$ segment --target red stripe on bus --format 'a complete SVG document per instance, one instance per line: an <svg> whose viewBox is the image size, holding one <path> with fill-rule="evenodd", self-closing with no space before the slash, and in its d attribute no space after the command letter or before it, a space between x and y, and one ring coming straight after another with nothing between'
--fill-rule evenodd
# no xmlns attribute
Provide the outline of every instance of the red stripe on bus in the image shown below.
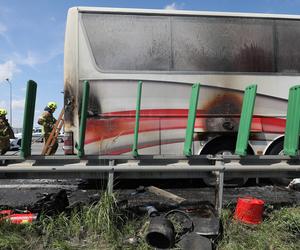
<svg viewBox="0 0 300 250"><path fill-rule="evenodd" d="M97 141L126 135L130 135L134 133L135 119L132 113L134 111L125 111L123 112L119 112L105 113L104 116L114 114L111 118L105 119L99 119L91 118L87 120L86 136L85 143L86 144L92 143ZM186 129L187 117L184 115L189 111L185 110L170 110L169 115L167 116L161 116L166 112L165 108L164 110L151 110L151 117L144 117L141 115L139 133L157 131L181 129ZM256 116L252 118L251 130L252 132L283 133L285 128L285 119L273 117L260 117ZM195 123L195 128L202 129L205 131L206 126L205 121L207 117L197 117ZM140 114L145 114L150 115L149 110L142 110Z"/></svg>

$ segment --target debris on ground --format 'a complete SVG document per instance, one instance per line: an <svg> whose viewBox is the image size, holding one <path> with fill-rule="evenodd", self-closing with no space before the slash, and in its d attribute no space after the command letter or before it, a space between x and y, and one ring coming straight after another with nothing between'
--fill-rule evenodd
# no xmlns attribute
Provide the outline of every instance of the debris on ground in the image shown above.
<svg viewBox="0 0 300 250"><path fill-rule="evenodd" d="M288 186L288 189L299 191L300 191L300 178L296 178L298 179L293 179Z"/></svg>
<svg viewBox="0 0 300 250"><path fill-rule="evenodd" d="M28 207L28 210L33 212L35 213L42 214L47 216L51 216L59 214L65 211L68 206L69 206L69 202L66 190L62 189L56 193L44 194L44 196L33 204L33 205Z"/></svg>
<svg viewBox="0 0 300 250"><path fill-rule="evenodd" d="M63 190L53 193L47 193L31 206L25 208L33 213L29 208L37 205L36 209L52 215L38 217L37 222L29 226L10 226L14 237L18 237L18 245L24 245L27 250L36 247L28 243L33 242L44 246L48 249L64 249L68 248L77 249L83 248L88 249L120 249L128 247L128 249L150 249L145 237L149 234L149 228L151 224L163 226L158 232L164 233L164 223L151 221L154 217L168 219L173 226L174 249L192 250L213 249L217 247L222 250L236 248L244 240L238 240L242 237L246 238L243 249L253 249L252 236L266 242L274 244L274 248L286 249L293 244L297 246L299 242L299 209L291 214L292 209L274 213L274 207L267 202L266 209L263 222L254 229L233 219L232 208L228 217L222 215L225 231L221 230L223 227L215 209L211 202L191 199L179 192L180 196L184 197L185 201L177 203L173 200L148 192L146 187L137 190L128 192L126 198L124 195L120 196L109 195L105 192L98 191L98 195L91 194L88 200L86 195L83 200L72 200L67 191ZM5 245L6 249L11 249L10 233L6 233L9 225L0 222L0 237L7 239ZM282 239L276 234L276 230L288 235L291 242L287 244L285 234ZM267 235L270 230L274 230L266 237L260 237L260 233ZM278 241L270 240L272 235L276 235ZM55 203L64 204L55 208ZM259 243L260 249L264 249L263 244ZM192 231L191 227L191 220L194 226ZM23 212L15 210L15 214ZM280 222L281 227L275 226ZM230 207L234 207L235 201ZM182 211L175 213L170 211ZM190 217L190 221L184 214ZM13 210L11 207L6 210ZM270 216L271 212L274 216Z"/></svg>
<svg viewBox="0 0 300 250"><path fill-rule="evenodd" d="M211 250L213 249L212 242L206 237L200 235L194 232L187 235L180 241L178 245L179 245L180 249L187 250Z"/></svg>
<svg viewBox="0 0 300 250"><path fill-rule="evenodd" d="M63 189L56 193L44 194L43 193L43 197L37 201L32 205L25 208L9 209L0 210L0 222L5 221L9 222L13 224L20 224L31 223L39 218L40 215L49 216L57 215L65 211L69 207L69 203L66 190ZM75 205L78 206L78 204Z"/></svg>
<svg viewBox="0 0 300 250"><path fill-rule="evenodd" d="M202 242L203 246L208 246L211 248L202 248L205 249L212 249L212 248L220 234L220 223L219 218L216 217L216 212L211 204L206 204L207 206L180 207L177 209L171 210L164 213L153 213L147 212L150 216L148 229L144 236L147 243L152 247L162 249L167 249L172 248L176 245L180 245L183 250L199 250L198 242ZM153 207L149 207L149 210L154 211ZM209 211L206 209L209 208Z"/></svg>
<svg viewBox="0 0 300 250"><path fill-rule="evenodd" d="M157 195L167 199L169 199L179 204L185 201L186 199L172 193L162 189L158 188L154 186L150 186L146 188L146 190Z"/></svg>
<svg viewBox="0 0 300 250"><path fill-rule="evenodd" d="M31 223L36 220L37 220L38 214L36 213L31 213L31 212L27 210L21 211L9 209L10 210L0 210L0 222L3 221L9 222L13 224L24 224Z"/></svg>

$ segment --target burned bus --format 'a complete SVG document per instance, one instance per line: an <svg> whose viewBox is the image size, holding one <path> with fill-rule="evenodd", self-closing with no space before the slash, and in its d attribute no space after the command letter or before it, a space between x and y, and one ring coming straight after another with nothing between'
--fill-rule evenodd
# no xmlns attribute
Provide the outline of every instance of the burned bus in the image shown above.
<svg viewBox="0 0 300 250"><path fill-rule="evenodd" d="M131 153L135 120L136 93L138 81L143 81L138 148L141 154L182 154L192 84L201 82L193 145L193 154L207 154L230 153L234 151L244 88L251 84L257 84L258 88L249 142L249 154L279 154L282 150L289 87L300 82L300 52L298 48L300 41L300 16L260 14L205 12L168 10L116 9L108 8L74 7L68 13L65 39L64 80L65 130L65 154L76 153L75 145L78 140L82 84L86 79L91 84L85 142L85 153L91 155L114 155Z"/></svg>

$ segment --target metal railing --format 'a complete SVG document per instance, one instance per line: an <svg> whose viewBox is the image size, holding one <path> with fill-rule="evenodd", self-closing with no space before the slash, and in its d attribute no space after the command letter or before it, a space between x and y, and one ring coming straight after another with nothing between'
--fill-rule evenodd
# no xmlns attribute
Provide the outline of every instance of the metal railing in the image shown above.
<svg viewBox="0 0 300 250"><path fill-rule="evenodd" d="M224 176L228 174L231 178L238 177L283 177L296 178L300 177L300 158L297 154L299 142L300 116L297 107L300 100L300 86L291 87L288 104L287 123L285 132L284 149L285 155L248 156L246 155L255 101L257 86L253 85L246 88L244 96L235 152L236 155L227 156L223 155L192 155L192 146L199 94L200 84L194 84L192 88L183 154L179 155L139 155L138 150L138 141L142 87L142 81L138 82L136 110L136 118L134 132L134 140L132 150L132 155L119 155L115 156L99 155L85 155L84 145L89 95L89 82L85 81L83 85L83 96L82 100L79 133L79 141L77 145L78 154L73 156L43 156L31 155L31 140L37 84L32 81L28 81L23 124L23 138L20 156L0 156L1 165L0 170L0 178L46 178L50 179L57 178L103 178L108 179L108 191L113 192L114 179L150 178L204 178L214 175L217 181L216 205L220 213L222 206L224 182Z"/></svg>

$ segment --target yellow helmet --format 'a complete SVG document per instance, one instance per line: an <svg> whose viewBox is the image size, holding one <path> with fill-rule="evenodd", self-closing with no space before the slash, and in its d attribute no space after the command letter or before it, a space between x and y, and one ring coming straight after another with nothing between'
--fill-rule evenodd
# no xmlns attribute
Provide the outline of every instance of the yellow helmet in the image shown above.
<svg viewBox="0 0 300 250"><path fill-rule="evenodd" d="M57 104L54 102L49 102L47 105L48 108L52 109L56 109L57 108Z"/></svg>
<svg viewBox="0 0 300 250"><path fill-rule="evenodd" d="M6 109L0 109L0 116L5 116L7 113Z"/></svg>

